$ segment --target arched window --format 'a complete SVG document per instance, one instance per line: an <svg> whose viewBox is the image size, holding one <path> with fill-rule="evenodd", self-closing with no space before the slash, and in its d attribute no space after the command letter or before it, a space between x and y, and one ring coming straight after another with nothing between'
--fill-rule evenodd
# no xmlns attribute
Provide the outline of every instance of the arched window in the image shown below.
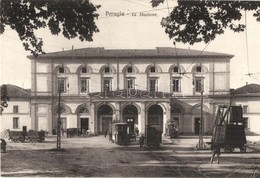
<svg viewBox="0 0 260 178"><path fill-rule="evenodd" d="M127 69L127 73L133 73L133 67L131 66L130 65Z"/></svg>
<svg viewBox="0 0 260 178"><path fill-rule="evenodd" d="M205 87L204 88L205 78L206 76L205 75L207 71L207 68L201 64L198 64L194 66L192 70L193 74L193 80L194 90L195 94L197 92L203 92Z"/></svg>
<svg viewBox="0 0 260 178"><path fill-rule="evenodd" d="M173 69L173 71L171 72L175 73L179 73L180 71L179 72L179 67L178 66L174 66Z"/></svg>
<svg viewBox="0 0 260 178"><path fill-rule="evenodd" d="M70 72L68 68L62 65L57 66L54 70L54 73L56 73L56 80L55 85L56 85L55 87L57 92L66 93L68 93L69 85L68 79L68 75L66 75Z"/></svg>
<svg viewBox="0 0 260 178"><path fill-rule="evenodd" d="M79 111L79 114L83 114L86 113L84 114L89 113L89 109L85 107L83 109L82 107Z"/></svg>
<svg viewBox="0 0 260 178"><path fill-rule="evenodd" d="M89 68L85 67L82 67L80 71L81 74L85 74L90 73L90 72Z"/></svg>
<svg viewBox="0 0 260 178"><path fill-rule="evenodd" d="M69 69L67 67L61 66L57 66L54 71L57 75L62 75L68 73L69 73Z"/></svg>
<svg viewBox="0 0 260 178"><path fill-rule="evenodd" d="M77 70L78 76L79 78L78 79L79 93L82 94L86 94L90 92L90 73L92 73L92 71L91 67L85 65L81 65Z"/></svg>
<svg viewBox="0 0 260 178"><path fill-rule="evenodd" d="M65 72L65 68L63 67L59 67L58 72L60 74L64 74Z"/></svg>
<svg viewBox="0 0 260 178"><path fill-rule="evenodd" d="M202 67L201 66L197 66L195 70L197 73L201 73L202 71Z"/></svg>
<svg viewBox="0 0 260 178"><path fill-rule="evenodd" d="M148 86L147 87L150 92L154 92L158 91L158 82L160 75L159 77L159 72L162 72L161 68L157 65L153 64L149 66L148 66L146 70L148 76L148 80L147 82Z"/></svg>
<svg viewBox="0 0 260 178"><path fill-rule="evenodd" d="M184 72L184 68L180 65L179 64L175 64L170 67L169 71L171 75L171 84L170 82L171 88L170 87L171 93L181 92L181 85L182 77L181 72Z"/></svg>
<svg viewBox="0 0 260 178"><path fill-rule="evenodd" d="M104 69L104 73L111 73L110 67L105 67Z"/></svg>
<svg viewBox="0 0 260 178"><path fill-rule="evenodd" d="M124 73L125 80L124 78L125 82L124 82L125 84L125 89L135 89L136 83L135 85L136 73L138 73L138 71L137 67L133 65L131 63L127 65L123 68L122 72Z"/></svg>
<svg viewBox="0 0 260 178"><path fill-rule="evenodd" d="M150 73L155 73L156 72L156 68L157 67L153 66L151 67L150 68Z"/></svg>

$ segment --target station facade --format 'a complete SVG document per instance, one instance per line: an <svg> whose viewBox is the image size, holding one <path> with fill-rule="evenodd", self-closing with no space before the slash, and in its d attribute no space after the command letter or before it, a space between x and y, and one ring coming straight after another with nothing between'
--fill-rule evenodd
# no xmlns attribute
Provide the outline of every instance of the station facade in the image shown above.
<svg viewBox="0 0 260 178"><path fill-rule="evenodd" d="M210 133L214 122L214 113L218 104L229 103L228 97L230 86L230 60L233 56L228 54L209 52L203 52L195 50L185 49L167 48L163 48L136 50L132 49L122 50L118 49L90 48L72 50L52 53L42 54L37 57L31 56L27 57L31 60L31 76L32 80L30 109L31 113L31 128L34 130L46 130L53 134L57 128L57 112L60 93L62 129L74 128L83 129L95 134L100 134L107 130L109 126L112 122L124 122L129 124L132 130L137 128L141 133L145 131L146 124L153 124L160 125L163 133L167 133L167 125L172 122L176 123L176 127L180 133L198 134L201 114L201 104L203 109L203 123L204 133Z"/></svg>

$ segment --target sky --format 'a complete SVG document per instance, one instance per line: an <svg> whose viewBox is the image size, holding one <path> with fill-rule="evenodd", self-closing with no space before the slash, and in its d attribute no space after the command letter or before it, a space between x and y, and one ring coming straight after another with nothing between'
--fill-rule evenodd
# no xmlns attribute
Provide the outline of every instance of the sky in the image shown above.
<svg viewBox="0 0 260 178"><path fill-rule="evenodd" d="M152 8L149 0L111 0L107 1L101 0L91 0L95 4L100 4L101 8L98 11L100 17L96 22L100 32L93 35L93 42L82 42L77 39L68 40L61 35L57 36L52 35L48 29L44 29L37 31L37 37L42 38L44 42L43 48L45 52L54 52L58 51L91 47L104 47L107 49L153 49L157 47L174 47L172 41L164 31L164 29L160 24L162 17L166 17L176 4L176 0L169 0L163 4L156 8ZM238 88L245 85L246 83L251 84L251 83L260 84L260 22L257 22L250 12L247 12L246 18L247 24L247 32L235 33L231 31L227 30L224 34L219 36L207 46L203 43L192 45L176 43L177 48L193 49L202 51L205 47L205 51L233 54L235 56L231 59L230 88ZM0 37L1 76L0 81L1 84L13 84L25 88L31 88L31 65L30 60L25 56L32 55L25 51L18 37L17 33L8 27L4 33ZM110 16L114 13L124 13L124 16ZM153 16L140 16L141 12L148 14ZM241 20L245 23L245 16ZM246 38L247 36L248 48L246 45ZM246 75L251 72L253 75ZM132 15L134 12L136 16Z"/></svg>

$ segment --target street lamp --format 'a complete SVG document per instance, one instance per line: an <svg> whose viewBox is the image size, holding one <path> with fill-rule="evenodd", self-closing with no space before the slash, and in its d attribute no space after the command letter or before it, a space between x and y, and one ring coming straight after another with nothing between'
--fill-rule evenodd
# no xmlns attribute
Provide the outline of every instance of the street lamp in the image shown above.
<svg viewBox="0 0 260 178"><path fill-rule="evenodd" d="M61 85L59 80L58 85L58 107L57 111L58 115L57 124L57 148L61 148Z"/></svg>
<svg viewBox="0 0 260 178"><path fill-rule="evenodd" d="M203 129L204 131L203 126L203 89L201 92L201 113L199 129L199 141L197 145L196 146L197 149L204 149L206 146L204 142L203 141Z"/></svg>

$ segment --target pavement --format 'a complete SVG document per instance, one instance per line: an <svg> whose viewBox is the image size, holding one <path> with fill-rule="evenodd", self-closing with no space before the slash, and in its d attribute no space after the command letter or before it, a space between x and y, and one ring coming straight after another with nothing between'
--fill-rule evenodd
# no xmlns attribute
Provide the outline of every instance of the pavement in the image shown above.
<svg viewBox="0 0 260 178"><path fill-rule="evenodd" d="M120 146L111 142L105 136L70 138L62 137L62 148L64 148L64 152L56 152L52 150L56 143L56 136L48 136L45 142L41 143L8 143L8 153L4 155L2 162L6 162L6 165L3 165L1 175L6 176L32 175L39 176L43 175L47 176L52 175L81 176L88 172L95 177L103 177L107 175L114 177L122 177L127 175L148 176L169 176L173 177L172 173L176 173L176 178L180 174L184 177L210 177L215 174L217 175L212 177L234 177L238 174L238 177L247 177L252 174L255 178L260 169L259 158L260 144L260 136L247 136L249 151L245 154L243 153L221 154L221 164L209 164L211 153L209 149L209 145L205 144L205 150L197 150L196 147L199 141L199 136L186 136L180 135L178 139L173 139L166 137L162 137L162 148L158 150L149 149L139 150L138 141L128 146ZM15 170L9 170L15 162L19 162L23 159L23 165ZM211 141L211 136L203 136L204 143ZM46 171L44 172L31 172L37 170ZM41 160L37 159L40 155ZM29 169L26 165L30 165ZM11 157L11 160L6 159ZM69 165L67 160L70 160Z"/></svg>
<svg viewBox="0 0 260 178"><path fill-rule="evenodd" d="M173 144L177 147L179 146L189 148L187 147L192 147L196 148L197 145L199 141L199 137L197 136L187 136L181 135L177 138L162 137L162 142L168 144L172 143ZM249 148L255 151L260 151L260 135L255 135L253 136L246 136L247 144L246 143L247 148ZM203 141L207 150L208 149L210 148L210 145L207 144L207 142L210 142L212 136L204 136L203 139Z"/></svg>

